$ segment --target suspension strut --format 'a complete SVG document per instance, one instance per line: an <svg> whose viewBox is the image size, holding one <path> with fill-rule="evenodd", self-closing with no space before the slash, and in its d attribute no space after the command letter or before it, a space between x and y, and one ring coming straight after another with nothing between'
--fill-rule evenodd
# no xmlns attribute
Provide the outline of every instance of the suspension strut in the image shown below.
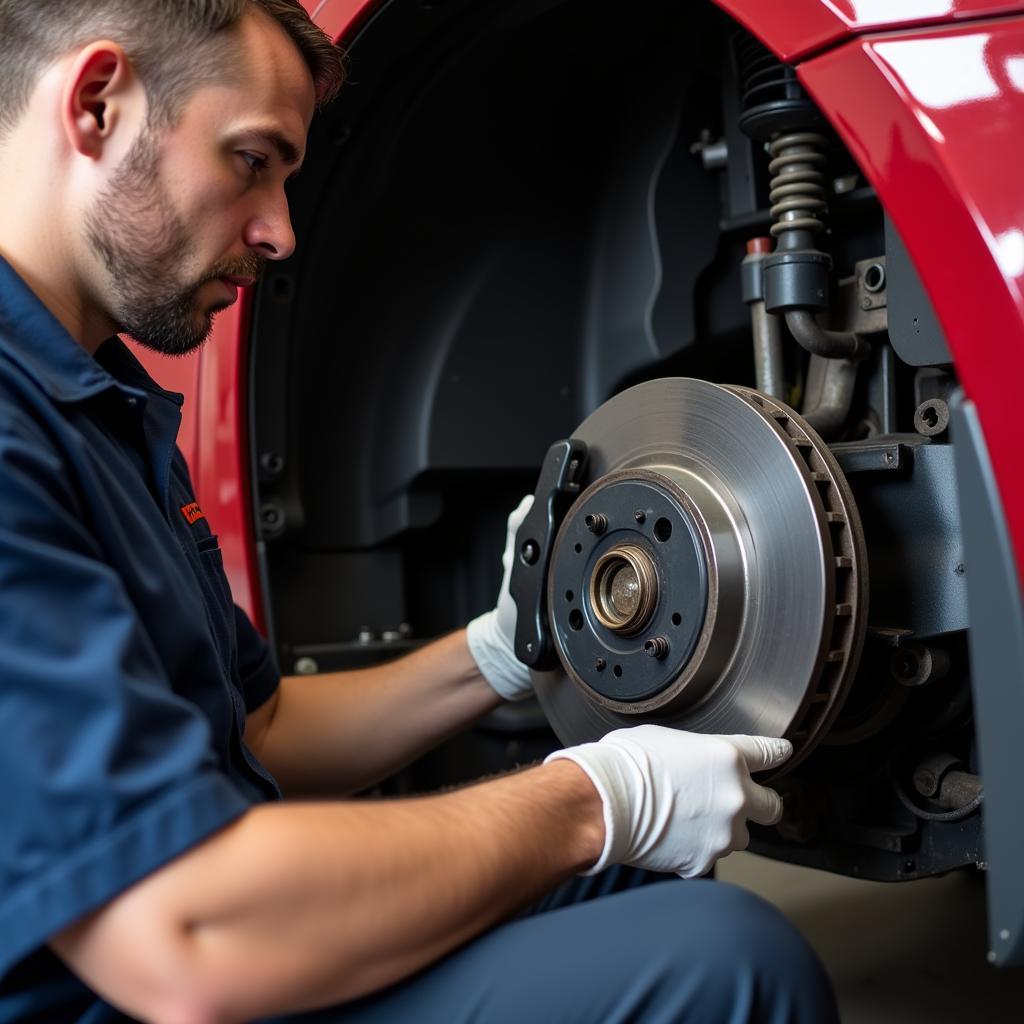
<svg viewBox="0 0 1024 1024"><path fill-rule="evenodd" d="M769 153L771 233L777 243L774 251L761 257L756 268L745 272L745 296L749 303L759 288L767 315L782 317L795 340L813 355L831 359L859 360L869 353L867 342L853 333L829 331L819 325L814 316L828 308L831 258L816 245L816 236L824 232L827 209L824 168L828 141L820 130L825 122L798 82L792 68L782 64L752 40L743 38L737 45L737 59L743 93L740 126L750 137L766 144Z"/></svg>

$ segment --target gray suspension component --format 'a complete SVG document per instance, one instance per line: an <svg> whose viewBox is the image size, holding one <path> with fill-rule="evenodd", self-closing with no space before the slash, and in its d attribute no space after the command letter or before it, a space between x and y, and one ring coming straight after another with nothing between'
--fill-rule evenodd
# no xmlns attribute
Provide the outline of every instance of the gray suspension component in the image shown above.
<svg viewBox="0 0 1024 1024"><path fill-rule="evenodd" d="M855 333L825 330L814 317L828 308L831 258L816 245L816 237L824 231L827 210L825 121L796 78L796 72L751 39L740 38L736 52L741 95L740 129L753 139L764 144L769 152L771 233L777 244L772 252L769 239L752 239L742 268L744 299L751 307L758 389L777 397L782 393L781 325L783 321L796 342L812 355L803 415L823 437L836 436L848 418L856 376L857 362L869 353L868 343Z"/></svg>
<svg viewBox="0 0 1024 1024"><path fill-rule="evenodd" d="M815 246L814 236L824 230L823 216L827 211L823 174L825 137L813 132L790 132L777 137L769 144L771 181L770 186L771 215L776 219L770 231L777 240L776 252L766 257L764 265L765 308L769 313L782 314L794 339L810 353L828 358L860 359L870 350L866 342L853 333L830 331L819 326L813 315L828 307L828 276L831 269L831 258Z"/></svg>
<svg viewBox="0 0 1024 1024"><path fill-rule="evenodd" d="M741 271L743 301L750 307L755 361L755 376L757 390L774 398L785 399L786 393L783 369L783 335L781 318L766 311L764 299L763 264L767 254L771 252L772 242L770 238L760 237L747 241L747 254L742 262Z"/></svg>

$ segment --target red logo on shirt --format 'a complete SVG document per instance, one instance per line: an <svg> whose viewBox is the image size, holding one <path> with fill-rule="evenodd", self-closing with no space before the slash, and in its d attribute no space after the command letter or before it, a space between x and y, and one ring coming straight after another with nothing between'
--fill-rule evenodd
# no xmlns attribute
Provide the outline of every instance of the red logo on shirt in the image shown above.
<svg viewBox="0 0 1024 1024"><path fill-rule="evenodd" d="M180 511L190 526L193 525L200 520L206 518L198 503L194 502L181 507Z"/></svg>

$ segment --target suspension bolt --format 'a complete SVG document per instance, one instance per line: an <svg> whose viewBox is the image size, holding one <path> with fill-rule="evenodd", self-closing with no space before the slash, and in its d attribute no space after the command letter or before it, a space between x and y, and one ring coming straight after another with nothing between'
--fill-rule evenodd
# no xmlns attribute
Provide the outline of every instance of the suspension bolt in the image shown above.
<svg viewBox="0 0 1024 1024"><path fill-rule="evenodd" d="M650 657L660 660L664 658L669 652L669 644L667 639L662 636L655 636L646 641L643 648L645 654Z"/></svg>
<svg viewBox="0 0 1024 1024"><path fill-rule="evenodd" d="M584 523L589 531L598 536L602 535L606 530L608 525L608 521L605 515L598 513L589 513L585 516Z"/></svg>

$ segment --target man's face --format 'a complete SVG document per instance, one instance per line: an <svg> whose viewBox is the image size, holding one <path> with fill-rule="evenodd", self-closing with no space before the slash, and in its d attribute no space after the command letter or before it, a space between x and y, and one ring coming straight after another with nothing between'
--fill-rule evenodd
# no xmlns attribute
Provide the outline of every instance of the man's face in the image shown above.
<svg viewBox="0 0 1024 1024"><path fill-rule="evenodd" d="M283 185L301 158L315 103L314 84L304 60L284 31L263 14L255 12L244 18L237 31L242 61L237 81L199 88L191 97L175 127L159 135L145 127L85 217L85 240L97 260L98 299L119 329L150 349L181 356L199 347L209 336L215 315L236 302L238 288L258 279L268 259L287 259L295 247Z"/></svg>

